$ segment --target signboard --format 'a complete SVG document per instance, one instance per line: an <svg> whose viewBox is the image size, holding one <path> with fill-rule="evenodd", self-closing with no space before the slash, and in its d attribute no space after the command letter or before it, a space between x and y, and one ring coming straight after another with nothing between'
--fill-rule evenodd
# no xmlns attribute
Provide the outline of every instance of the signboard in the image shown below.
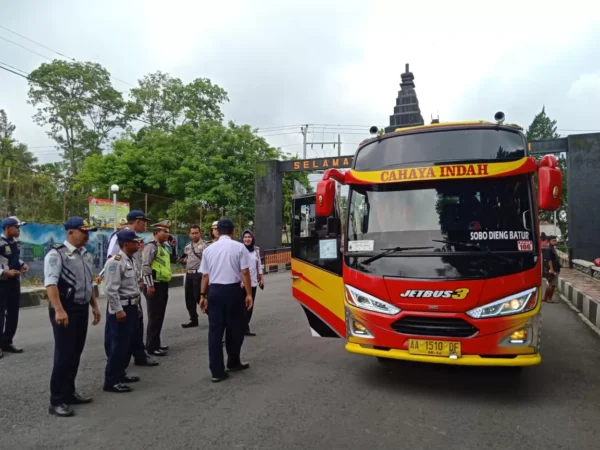
<svg viewBox="0 0 600 450"><path fill-rule="evenodd" d="M88 197L89 215L89 223L101 228L114 228L114 207L113 200ZM130 210L130 206L128 202L117 202L117 225L122 220L126 220L126 217Z"/></svg>
<svg viewBox="0 0 600 450"><path fill-rule="evenodd" d="M540 140L536 140L528 142L528 148L531 154L539 154L543 155L547 154L567 152L568 150L568 142L567 138L558 138L556 139Z"/></svg>
<svg viewBox="0 0 600 450"><path fill-rule="evenodd" d="M350 168L353 162L353 156L340 156L336 157L318 158L301 160L281 161L279 167L281 172L313 171L320 170L325 170L333 168L339 169L346 168Z"/></svg>

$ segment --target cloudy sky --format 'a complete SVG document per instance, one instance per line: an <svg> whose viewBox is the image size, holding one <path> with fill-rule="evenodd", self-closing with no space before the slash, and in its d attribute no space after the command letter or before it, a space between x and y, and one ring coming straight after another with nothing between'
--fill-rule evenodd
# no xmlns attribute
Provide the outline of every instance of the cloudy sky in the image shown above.
<svg viewBox="0 0 600 450"><path fill-rule="evenodd" d="M309 127L309 141L333 141L341 132L342 154L353 154L357 143L367 136L369 125L388 126L405 63L411 63L422 113L427 122L439 113L440 120L492 119L495 111L504 110L508 121L527 126L543 104L563 135L600 130L600 5L592 8L593 2L538 0L483 2L434 0L410 3L401 1L265 0L247 1L155 0L0 0L0 25L70 57L102 63L112 74L115 88L126 91L143 75L160 69L186 81L205 76L226 89L231 101L224 107L227 118L259 128L272 144L292 153L301 153L300 123L319 124ZM17 127L16 138L28 144L43 163L60 158L44 131L32 122L33 108L27 104L27 81L0 69L0 105ZM58 55L0 27L0 61L27 72ZM337 153L331 145L315 146L308 156L325 156Z"/></svg>

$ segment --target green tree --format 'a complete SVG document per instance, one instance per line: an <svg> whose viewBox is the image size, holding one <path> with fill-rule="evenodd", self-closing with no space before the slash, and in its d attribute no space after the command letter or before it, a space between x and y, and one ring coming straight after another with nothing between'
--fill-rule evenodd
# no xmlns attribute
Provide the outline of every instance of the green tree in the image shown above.
<svg viewBox="0 0 600 450"><path fill-rule="evenodd" d="M90 62L73 62L61 60L55 60L50 63L44 63L29 75L29 103L38 109L33 119L41 126L49 127L48 136L55 141L63 156L68 177L75 177L82 168L84 159L93 154L101 154L105 145L115 138L113 131L125 128L131 118L126 112L126 103L121 93L112 87L109 72L99 64Z"/></svg>
<svg viewBox="0 0 600 450"><path fill-rule="evenodd" d="M221 109L221 105L228 100L226 91L206 78L198 78L188 84L184 84L181 79L173 77L159 71L146 76L138 82L139 86L132 89L130 93L134 103L134 111L149 124L150 128L159 128L165 130L170 130L179 125L189 123L197 125L203 122L215 121L220 122L224 119Z"/></svg>
<svg viewBox="0 0 600 450"><path fill-rule="evenodd" d="M561 138L557 131L557 121L550 118L546 113L544 105L541 112L536 114L531 124L527 129L526 136L528 141L551 139ZM567 196L568 192L567 173L567 164L566 155L562 154L555 154L560 169L563 175L563 187L561 207L556 212L556 222L565 240L568 236L568 226L567 222L568 202ZM544 211L539 211L539 217L541 221L552 223L554 222L554 212ZM543 156L537 156L538 162Z"/></svg>

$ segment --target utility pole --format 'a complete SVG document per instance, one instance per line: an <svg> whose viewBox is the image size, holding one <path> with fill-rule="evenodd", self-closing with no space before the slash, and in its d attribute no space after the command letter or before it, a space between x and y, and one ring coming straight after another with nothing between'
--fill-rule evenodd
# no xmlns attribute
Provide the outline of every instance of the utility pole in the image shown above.
<svg viewBox="0 0 600 450"><path fill-rule="evenodd" d="M301 131L303 135L303 159L306 159L307 155L307 138L308 124L307 124L303 127L301 127Z"/></svg>

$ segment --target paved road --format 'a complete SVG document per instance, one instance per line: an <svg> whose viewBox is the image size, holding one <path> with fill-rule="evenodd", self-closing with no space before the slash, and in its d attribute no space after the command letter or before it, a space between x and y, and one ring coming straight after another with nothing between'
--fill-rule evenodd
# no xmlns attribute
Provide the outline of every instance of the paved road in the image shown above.
<svg viewBox="0 0 600 450"><path fill-rule="evenodd" d="M207 367L207 321L197 329L185 330L179 327L186 317L181 288L172 290L164 336L173 349L159 367L131 370L143 378L132 394L109 394L101 391L105 360L102 345L103 328L91 329L79 377L79 389L94 396L95 403L77 407L77 417L63 420L47 415L49 373L51 369L52 346L46 308L24 309L17 343L27 349L23 355L9 355L0 361L0 449L9 449L185 449L342 449L347 448L392 449L404 448L425 449L598 449L600 440L600 341L564 304L544 306L543 365L526 370L519 380L500 370L446 367L431 365L401 364L391 369L382 368L374 359L345 353L341 339L323 341L311 337L299 306L291 299L289 274L268 275L266 291L260 292L255 313L257 337L248 338L243 348L252 368L220 384L211 384Z"/></svg>

